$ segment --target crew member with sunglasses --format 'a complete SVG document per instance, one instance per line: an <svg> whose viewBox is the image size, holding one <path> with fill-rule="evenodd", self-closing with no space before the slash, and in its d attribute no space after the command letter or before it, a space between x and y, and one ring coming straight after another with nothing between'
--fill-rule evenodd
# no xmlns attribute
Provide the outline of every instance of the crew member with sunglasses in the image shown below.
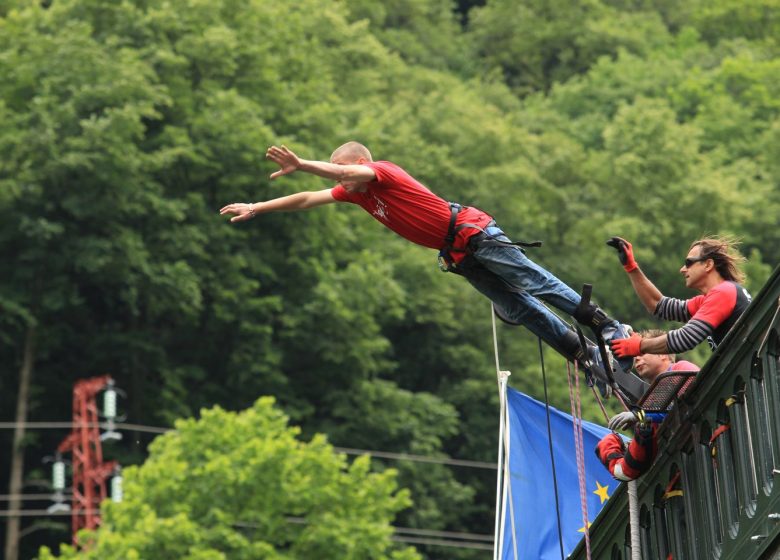
<svg viewBox="0 0 780 560"><path fill-rule="evenodd" d="M741 284L745 277L740 268L745 259L736 249L736 242L727 238L704 238L692 243L680 272L684 276L686 286L699 291L700 295L687 300L682 300L664 296L644 274L634 259L632 244L619 237L613 237L606 243L617 250L619 259L628 275L635 291L646 309L657 318L686 323L681 328L669 331L660 336L644 338L635 333L630 338L609 341L615 357L622 358L647 354L676 354L690 350L706 339L714 350L750 303L752 297Z"/></svg>

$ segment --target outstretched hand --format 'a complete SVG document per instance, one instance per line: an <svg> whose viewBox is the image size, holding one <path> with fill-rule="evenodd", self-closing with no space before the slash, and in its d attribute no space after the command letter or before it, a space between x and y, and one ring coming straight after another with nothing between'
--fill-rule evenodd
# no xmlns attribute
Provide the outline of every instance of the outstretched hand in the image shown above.
<svg viewBox="0 0 780 560"><path fill-rule="evenodd" d="M245 221L254 218L256 214L254 210L254 205L251 203L233 203L228 205L227 205L220 209L220 215L232 214L231 222L236 222Z"/></svg>
<svg viewBox="0 0 780 560"><path fill-rule="evenodd" d="M275 172L270 175L271 180L281 176L295 172L300 166L300 160L297 155L284 145L280 147L274 146L269 147L266 153L266 157L280 166L280 170Z"/></svg>
<svg viewBox="0 0 780 560"><path fill-rule="evenodd" d="M623 238L617 237L613 237L605 243L616 249L620 261L626 272L631 272L639 267L634 258L632 244Z"/></svg>

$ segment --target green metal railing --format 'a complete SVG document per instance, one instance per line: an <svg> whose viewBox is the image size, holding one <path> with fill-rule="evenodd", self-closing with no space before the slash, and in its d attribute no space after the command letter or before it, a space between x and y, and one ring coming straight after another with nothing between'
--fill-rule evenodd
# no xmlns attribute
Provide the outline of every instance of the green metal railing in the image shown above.
<svg viewBox="0 0 780 560"><path fill-rule="evenodd" d="M780 312L780 271L778 267L742 317L705 365L692 386L674 406L659 431L659 456L651 470L638 480L641 553L642 560L673 560L762 559L780 555ZM592 559L631 560L628 501L626 485L621 484L590 528ZM571 555L572 559L586 559L585 547L582 541Z"/></svg>

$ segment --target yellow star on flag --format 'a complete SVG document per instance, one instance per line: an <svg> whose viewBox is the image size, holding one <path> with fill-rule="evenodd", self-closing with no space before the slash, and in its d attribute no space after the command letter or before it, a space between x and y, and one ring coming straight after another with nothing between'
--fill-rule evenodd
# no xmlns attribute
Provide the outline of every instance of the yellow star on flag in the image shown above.
<svg viewBox="0 0 780 560"><path fill-rule="evenodd" d="M582 528L578 529L578 532L583 533L585 532L585 527L583 526ZM592 524L591 522L588 522L588 528L590 528Z"/></svg>
<svg viewBox="0 0 780 560"><path fill-rule="evenodd" d="M598 489L592 492L597 495L600 499L600 503L602 504L609 499L608 490L608 486L604 486L600 485L598 481L596 481L597 488Z"/></svg>

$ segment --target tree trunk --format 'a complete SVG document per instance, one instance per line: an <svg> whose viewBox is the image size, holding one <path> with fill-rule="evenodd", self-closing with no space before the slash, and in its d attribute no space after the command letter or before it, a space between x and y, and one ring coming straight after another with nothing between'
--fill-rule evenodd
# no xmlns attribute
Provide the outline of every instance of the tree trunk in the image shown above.
<svg viewBox="0 0 780 560"><path fill-rule="evenodd" d="M19 497L23 489L24 451L22 444L25 433L25 423L27 419L29 391L33 371L35 339L36 330L34 326L29 326L25 336L23 360L19 375L19 384L14 434L11 455L11 469L9 481L9 491L8 512L21 510L22 501ZM5 560L18 560L19 549L20 521L19 516L11 516L7 518L5 541Z"/></svg>

